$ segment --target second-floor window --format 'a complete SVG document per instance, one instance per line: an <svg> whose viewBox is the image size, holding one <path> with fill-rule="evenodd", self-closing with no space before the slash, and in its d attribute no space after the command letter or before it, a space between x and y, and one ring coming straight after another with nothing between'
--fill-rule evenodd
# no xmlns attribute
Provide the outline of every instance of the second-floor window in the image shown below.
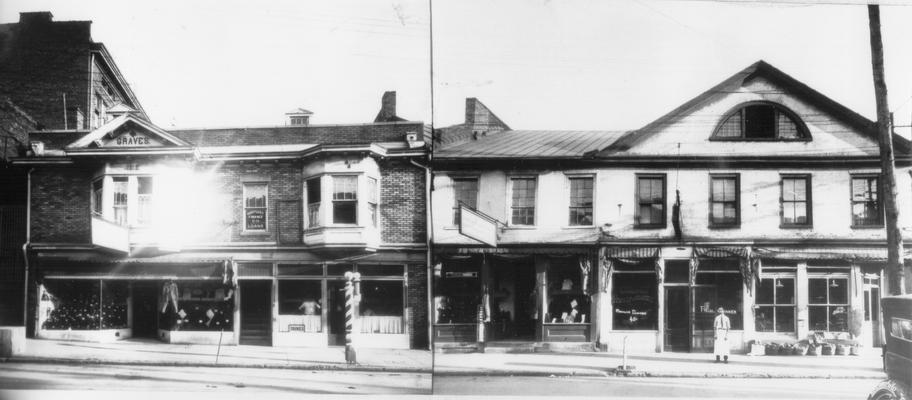
<svg viewBox="0 0 912 400"><path fill-rule="evenodd" d="M137 182L138 186L137 191L137 222L141 225L146 225L152 221L153 205L153 178L149 176L142 176L137 178Z"/></svg>
<svg viewBox="0 0 912 400"><path fill-rule="evenodd" d="M95 179L92 184L92 208L93 214L97 215L101 215L103 211L102 203L103 201L103 193L104 183L102 179Z"/></svg>
<svg viewBox="0 0 912 400"><path fill-rule="evenodd" d="M478 187L478 179L473 177L474 178L454 178L453 181L454 199L453 208L453 225L457 227L460 223L459 205L462 203L473 209L477 207Z"/></svg>
<svg viewBox="0 0 912 400"><path fill-rule="evenodd" d="M593 223L593 177L570 177L570 186L569 226L591 226Z"/></svg>
<svg viewBox="0 0 912 400"><path fill-rule="evenodd" d="M535 225L536 178L511 178L511 187L512 191L511 200L511 224L516 225Z"/></svg>
<svg viewBox="0 0 912 400"><path fill-rule="evenodd" d="M317 177L318 178L313 178L306 181L306 185L307 219L308 217L307 227L312 228L321 226L320 217L321 195L321 178Z"/></svg>
<svg viewBox="0 0 912 400"><path fill-rule="evenodd" d="M334 224L357 224L357 206L358 202L357 193L357 176L333 176L333 210L332 212Z"/></svg>
<svg viewBox="0 0 912 400"><path fill-rule="evenodd" d="M267 200L268 184L264 183L245 183L243 188L244 206L244 231L267 231Z"/></svg>
<svg viewBox="0 0 912 400"><path fill-rule="evenodd" d="M781 211L782 209L781 224L784 226L807 226L811 225L811 205L810 176L783 176L781 183Z"/></svg>
<svg viewBox="0 0 912 400"><path fill-rule="evenodd" d="M641 227L664 228L666 224L666 200L665 175L637 175L637 195L636 226Z"/></svg>
<svg viewBox="0 0 912 400"><path fill-rule="evenodd" d="M128 221L128 194L129 188L128 181L128 177L113 177L113 192L114 196L113 201L113 219L115 223L122 225L127 225Z"/></svg>
<svg viewBox="0 0 912 400"><path fill-rule="evenodd" d="M374 228L378 227L378 200L379 196L378 189L378 179L371 177L367 177L367 203L371 224Z"/></svg>
<svg viewBox="0 0 912 400"><path fill-rule="evenodd" d="M711 175L710 202L710 226L718 227L735 226L740 223L739 179L737 175Z"/></svg>
<svg viewBox="0 0 912 400"><path fill-rule="evenodd" d="M851 181L851 186L852 196L851 200L852 210L852 225L858 227L878 227L883 225L883 211L880 200L879 191L879 180L878 176L852 176Z"/></svg>

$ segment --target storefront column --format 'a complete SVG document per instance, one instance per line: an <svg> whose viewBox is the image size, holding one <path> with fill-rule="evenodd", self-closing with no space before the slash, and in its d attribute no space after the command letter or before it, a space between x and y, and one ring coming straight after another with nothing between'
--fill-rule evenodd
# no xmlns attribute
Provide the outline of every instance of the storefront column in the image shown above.
<svg viewBox="0 0 912 400"><path fill-rule="evenodd" d="M240 283L234 288L234 293L232 299L234 303L233 310L233 319L234 345L239 345L240 333L241 320L240 307L240 298L243 294L240 289Z"/></svg>
<svg viewBox="0 0 912 400"><path fill-rule="evenodd" d="M599 341L598 346L603 349L607 350L609 345L609 337L610 333L613 329L613 308L611 295L612 291L613 280L610 273L606 277L607 282L605 282L605 291L599 294L599 304L600 314L597 322L599 326L600 334L598 338Z"/></svg>
<svg viewBox="0 0 912 400"><path fill-rule="evenodd" d="M869 346L873 343L870 339L871 333L871 329L863 330L864 322L864 299L865 295L864 286L864 275L861 266L852 263L850 270L849 283L849 301L848 324L848 331L854 335L858 335L864 337ZM857 325L858 329L852 327Z"/></svg>
<svg viewBox="0 0 912 400"><path fill-rule="evenodd" d="M797 339L800 340L806 338L809 332L808 309L809 294L808 291L808 281L807 262L797 263L796 276L796 297L797 319Z"/></svg>
<svg viewBox="0 0 912 400"><path fill-rule="evenodd" d="M657 281L657 311L656 352L664 352L664 332L665 328L664 321L665 310L664 289L664 281ZM663 277L665 271L663 269Z"/></svg>
<svg viewBox="0 0 912 400"><path fill-rule="evenodd" d="M134 296L133 291L133 282L130 282L128 286L128 293L126 309L127 309L127 326L131 331L131 337L133 337L134 318L133 313L133 305L134 301L133 296Z"/></svg>
<svg viewBox="0 0 912 400"><path fill-rule="evenodd" d="M756 331L755 322L754 307L757 287L756 286L756 279L751 278L750 283L743 284L743 299L742 303L743 329L743 333L740 346L746 352L750 351L747 341L754 336Z"/></svg>
<svg viewBox="0 0 912 400"><path fill-rule="evenodd" d="M481 277L481 300L480 307L486 307L490 310L491 299L491 294L489 288L492 280L491 263L491 256L483 254L482 256ZM485 318L482 318L477 325L477 342L483 346L486 341L486 325ZM490 319L490 315L486 315L486 319ZM487 298L487 304L485 304L485 299Z"/></svg>
<svg viewBox="0 0 912 400"><path fill-rule="evenodd" d="M549 303L547 296L547 274L549 263L549 258L542 256L535 256L534 261L536 288L539 294L535 300L539 302L538 307L539 312L537 322L538 326L535 327L535 341L542 341L544 336L543 327L544 319L548 312L547 308Z"/></svg>

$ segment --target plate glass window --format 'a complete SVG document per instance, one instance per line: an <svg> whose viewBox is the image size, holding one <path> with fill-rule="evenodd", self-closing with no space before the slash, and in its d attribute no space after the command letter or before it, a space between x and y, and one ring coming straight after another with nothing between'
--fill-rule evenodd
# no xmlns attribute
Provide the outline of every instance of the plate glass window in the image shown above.
<svg viewBox="0 0 912 400"><path fill-rule="evenodd" d="M333 224L357 224L357 176L333 176Z"/></svg>
<svg viewBox="0 0 912 400"><path fill-rule="evenodd" d="M454 199L453 210L453 225L457 227L460 223L459 204L462 203L474 209L477 207L478 187L478 178L454 178L453 181Z"/></svg>
<svg viewBox="0 0 912 400"><path fill-rule="evenodd" d="M810 177L783 177L781 183L782 192L781 197L782 219L781 223L785 226L805 226L811 224L810 195Z"/></svg>
<svg viewBox="0 0 912 400"><path fill-rule="evenodd" d="M855 176L851 178L852 192L852 222L853 226L883 226L883 210L881 206L879 192L879 178L876 176Z"/></svg>
<svg viewBox="0 0 912 400"><path fill-rule="evenodd" d="M535 225L535 210L536 182L535 178L511 178L512 189L511 204L511 223L514 225Z"/></svg>
<svg viewBox="0 0 912 400"><path fill-rule="evenodd" d="M593 178L589 177L575 177L569 179L570 183L570 193L569 226L589 226L593 225Z"/></svg>
<svg viewBox="0 0 912 400"><path fill-rule="evenodd" d="M795 332L795 277L765 277L760 280L757 291L755 322L758 331L765 332Z"/></svg>
<svg viewBox="0 0 912 400"><path fill-rule="evenodd" d="M809 329L816 331L823 331L844 332L848 330L848 279L840 277L836 278L822 277L820 278L808 278L809 314Z"/></svg>
<svg viewBox="0 0 912 400"><path fill-rule="evenodd" d="M666 203L665 176L637 176L637 198L636 225L640 227L664 227L666 219Z"/></svg>
<svg viewBox="0 0 912 400"><path fill-rule="evenodd" d="M737 225L739 222L739 205L738 176L711 176L711 182L710 205L710 224L713 226L726 226Z"/></svg>
<svg viewBox="0 0 912 400"><path fill-rule="evenodd" d="M268 185L265 183L248 183L244 185L244 229L247 231L265 231L267 228L267 197Z"/></svg>

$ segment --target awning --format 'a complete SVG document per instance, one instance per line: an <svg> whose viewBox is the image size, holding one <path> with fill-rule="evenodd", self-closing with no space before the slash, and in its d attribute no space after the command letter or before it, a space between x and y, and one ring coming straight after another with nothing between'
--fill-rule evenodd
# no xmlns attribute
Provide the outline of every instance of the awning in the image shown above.
<svg viewBox="0 0 912 400"><path fill-rule="evenodd" d="M587 246L582 247L489 247L454 247L448 248L446 247L438 248L440 253L445 254L511 254L534 255L584 255L589 254L591 248Z"/></svg>
<svg viewBox="0 0 912 400"><path fill-rule="evenodd" d="M608 258L627 259L652 259L657 257L658 253L658 247L621 246L604 246L603 256Z"/></svg>
<svg viewBox="0 0 912 400"><path fill-rule="evenodd" d="M887 259L887 248L861 248L857 247L839 248L808 247L794 248L770 247L754 247L755 256L762 258L799 261L810 260L836 260L862 262L885 262ZM912 254L908 249L904 251L903 258L908 259L912 258Z"/></svg>

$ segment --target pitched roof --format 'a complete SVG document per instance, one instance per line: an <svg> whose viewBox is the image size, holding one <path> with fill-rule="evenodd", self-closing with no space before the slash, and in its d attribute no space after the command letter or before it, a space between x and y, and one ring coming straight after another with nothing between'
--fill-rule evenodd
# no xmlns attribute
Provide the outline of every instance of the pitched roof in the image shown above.
<svg viewBox="0 0 912 400"><path fill-rule="evenodd" d="M96 140L101 139L108 135L112 135L116 133L118 129L129 124L134 124L146 130L162 139L163 141L168 142L175 146L190 147L189 143L161 129L150 122L131 114L123 114L109 121L100 127L79 138L79 139L66 146L67 149L87 148L91 146Z"/></svg>
<svg viewBox="0 0 912 400"><path fill-rule="evenodd" d="M638 143L660 131L664 127L674 123L706 103L719 93L732 92L745 85L754 78L762 77L784 87L797 96L802 98L850 126L871 139L878 141L876 129L876 123L842 105L762 60L760 60L746 68L645 126L637 130L631 131L597 154L597 157L606 157L629 149ZM894 134L894 141L895 151L900 154L910 153L910 141Z"/></svg>
<svg viewBox="0 0 912 400"><path fill-rule="evenodd" d="M600 150L608 146L626 132L622 131L561 131L539 130L515 130L501 132L488 136L479 136L477 140L473 140L453 146L443 148L435 152L435 158L460 159L483 158L576 158L583 157L587 153Z"/></svg>
<svg viewBox="0 0 912 400"><path fill-rule="evenodd" d="M420 133L424 128L423 123L407 121L401 122L337 125L319 125L297 126L264 127L173 130L168 132L199 147L220 146L280 145L303 144L366 144L380 142L404 141L406 133L411 132Z"/></svg>

